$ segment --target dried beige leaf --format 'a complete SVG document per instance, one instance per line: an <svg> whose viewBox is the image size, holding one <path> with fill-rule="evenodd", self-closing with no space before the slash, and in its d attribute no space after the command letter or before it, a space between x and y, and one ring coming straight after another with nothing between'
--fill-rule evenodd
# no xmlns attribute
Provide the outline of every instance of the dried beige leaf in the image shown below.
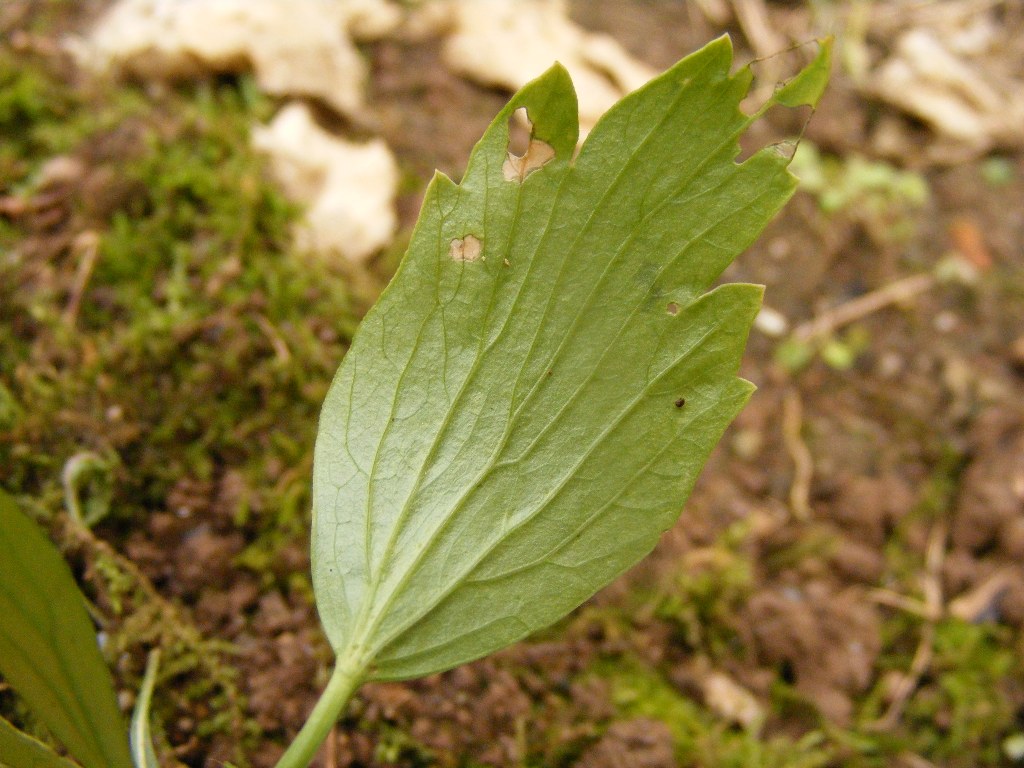
<svg viewBox="0 0 1024 768"><path fill-rule="evenodd" d="M101 19L86 39L74 41L71 47L81 62L95 69L111 69L144 78L174 79L192 77L205 72L236 72L252 69L261 88L275 95L313 97L344 115L360 111L367 68L350 38L383 36L401 21L401 10L384 0L350 0L346 2L323 2L319 0L209 0L120 0Z"/></svg>
<svg viewBox="0 0 1024 768"><path fill-rule="evenodd" d="M339 253L351 261L361 262L391 242L397 223L394 202L398 181L397 165L388 146L380 139L358 144L330 134L318 126L306 105L293 104L283 108L269 125L256 127L253 136L254 147L270 155L272 171L288 197L306 206L305 216L297 232L298 247L322 253Z"/></svg>
<svg viewBox="0 0 1024 768"><path fill-rule="evenodd" d="M632 57L611 37L585 31L569 19L564 2L560 0L523 0L515 3L455 2L447 4L452 30L445 42L443 52L445 62L454 71L483 84L516 90L548 68L553 61L558 61L569 71L575 84L579 103L581 138L586 135L602 114L624 95L638 88L654 76L655 71Z"/></svg>

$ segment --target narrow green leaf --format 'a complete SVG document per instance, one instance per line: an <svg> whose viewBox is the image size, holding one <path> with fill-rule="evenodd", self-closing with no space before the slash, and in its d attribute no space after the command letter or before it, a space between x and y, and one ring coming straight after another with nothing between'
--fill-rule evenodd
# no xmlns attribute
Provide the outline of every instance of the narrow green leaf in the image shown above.
<svg viewBox="0 0 1024 768"><path fill-rule="evenodd" d="M129 733L129 739L133 761L135 768L161 768L152 740L150 725L150 710L153 691L159 666L160 653L158 649L149 654L145 673L133 712Z"/></svg>
<svg viewBox="0 0 1024 768"><path fill-rule="evenodd" d="M131 763L124 725L115 698L112 678L97 645L95 631L73 577L63 558L37 525L17 509L14 500L0 490L0 617L0 672L59 741L86 768L130 768Z"/></svg>
<svg viewBox="0 0 1024 768"><path fill-rule="evenodd" d="M430 184L411 243L397 275L362 325L325 401L316 448L314 474L313 575L320 615L341 667L377 679L405 678L439 671L494 651L560 618L649 552L675 519L710 451L753 389L735 375L762 289L749 285L710 286L786 201L796 185L783 156L768 148L737 165L738 139L753 120L738 109L752 79L748 68L731 75L732 51L728 38L718 39L611 108L574 158L578 130L575 93L566 71L557 65L515 95L477 144L460 185L439 174ZM524 158L508 157L509 119L518 107L528 110L534 142Z"/></svg>
<svg viewBox="0 0 1024 768"><path fill-rule="evenodd" d="M19 730L6 720L0 717L0 768L80 768L59 755L46 745Z"/></svg>

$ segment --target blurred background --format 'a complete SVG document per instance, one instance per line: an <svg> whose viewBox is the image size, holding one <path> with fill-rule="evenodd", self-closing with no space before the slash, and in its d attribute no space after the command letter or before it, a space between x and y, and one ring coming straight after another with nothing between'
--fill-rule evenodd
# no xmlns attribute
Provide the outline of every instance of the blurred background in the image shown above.
<svg viewBox="0 0 1024 768"><path fill-rule="evenodd" d="M718 447L679 522L649 559L555 627L493 657L419 682L365 686L327 742L319 766L666 768L673 766L1010 766L1024 763L1024 8L1018 0L741 0L643 1L447 0L4 0L0 5L0 484L52 530L88 594L127 709L151 647L165 651L153 715L166 766L271 766L323 687L332 657L315 618L306 558L311 454L319 406L354 329L399 262L434 168L458 180L473 144L513 91L559 59L579 89L584 130L620 97L715 36L730 34L740 63L755 62L751 110L813 55L815 38L836 35L833 81L816 114L774 110L744 138L744 151L802 136L792 164L801 187L787 208L725 277L766 284L766 298L741 373L761 388ZM0 713L41 736L40 727L0 680Z"/></svg>

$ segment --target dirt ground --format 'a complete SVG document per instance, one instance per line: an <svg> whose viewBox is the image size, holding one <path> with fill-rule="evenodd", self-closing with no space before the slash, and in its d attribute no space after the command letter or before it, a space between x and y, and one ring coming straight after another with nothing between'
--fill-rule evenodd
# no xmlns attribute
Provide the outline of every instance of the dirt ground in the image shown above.
<svg viewBox="0 0 1024 768"><path fill-rule="evenodd" d="M884 179L829 207L824 192L804 187L725 278L766 284L765 303L795 331L780 334L770 322L753 334L741 373L760 388L715 451L679 521L650 557L556 626L489 658L424 680L362 687L320 755L320 766L454 766L624 768L687 766L1010 766L1024 760L1024 242L1024 150L997 147L943 164L927 151L939 141L928 126L863 93L839 65L829 92L805 131L835 187L851 183L856 161L884 164ZM185 123L133 105L114 125L100 118L67 139L41 139L0 156L0 482L49 522L97 609L126 708L132 701L148 649L160 644L168 659L157 688L156 726L166 765L271 767L321 691L331 659L311 602L305 534L309 468L317 405L367 299L394 267L396 253L387 253L349 290L350 273L320 265L312 276L280 275L294 290L256 281L230 296L220 285L248 274L236 255L217 255L214 223L169 227L186 248L207 248L207 263L187 267L189 288L205 291L201 309L139 327L139 317L173 288L173 269L158 259L130 279L153 279L146 296L126 298L118 269L99 267L77 295L78 328L59 325L75 292L84 231L111 240L160 207L139 168L151 143L207 131L208 114ZM508 95L455 77L440 61L437 41L398 38L364 46L375 127L395 152L406 177L398 207L405 234L415 221L425 181L435 166L457 178L473 144ZM53 41L87 23L103 5L11 1L0 13L0 67L33 66L53 79L47 102L19 119L69 124L54 99L70 113L112 96L74 70ZM613 35L635 56L661 69L724 31L748 59L748 30L731 16L717 24L694 3L581 2L571 7L578 24ZM64 524L61 470L74 451L84 448L108 463L81 492L112 509L91 533ZM269 192L252 193L250 225L224 237L269 254L287 251L284 208ZM772 1L767 19L777 30L814 30L811 6ZM762 144L792 137L806 115L773 115L750 139ZM42 184L33 179L55 147L74 162ZM0 713L37 728L0 680ZM269 326L277 328L302 369L279 367ZM169 109L193 97L120 85ZM802 323L840 315L841 323L801 337ZM242 87L229 78L211 85L215 94ZM897 292L879 307L860 301Z"/></svg>

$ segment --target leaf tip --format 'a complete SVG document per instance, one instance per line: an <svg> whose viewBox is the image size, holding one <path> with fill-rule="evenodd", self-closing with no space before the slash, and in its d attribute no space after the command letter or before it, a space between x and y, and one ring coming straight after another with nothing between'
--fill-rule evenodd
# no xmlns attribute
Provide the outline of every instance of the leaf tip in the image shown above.
<svg viewBox="0 0 1024 768"><path fill-rule="evenodd" d="M828 36L818 41L818 51L813 60L794 77L779 87L771 102L789 107L809 106L815 109L826 88L830 77L833 36Z"/></svg>
<svg viewBox="0 0 1024 768"><path fill-rule="evenodd" d="M528 83L515 95L500 115L506 119L518 108L525 108L531 125L531 137L547 143L558 156L571 155L579 137L578 98L569 70L560 62L556 61L544 73Z"/></svg>

